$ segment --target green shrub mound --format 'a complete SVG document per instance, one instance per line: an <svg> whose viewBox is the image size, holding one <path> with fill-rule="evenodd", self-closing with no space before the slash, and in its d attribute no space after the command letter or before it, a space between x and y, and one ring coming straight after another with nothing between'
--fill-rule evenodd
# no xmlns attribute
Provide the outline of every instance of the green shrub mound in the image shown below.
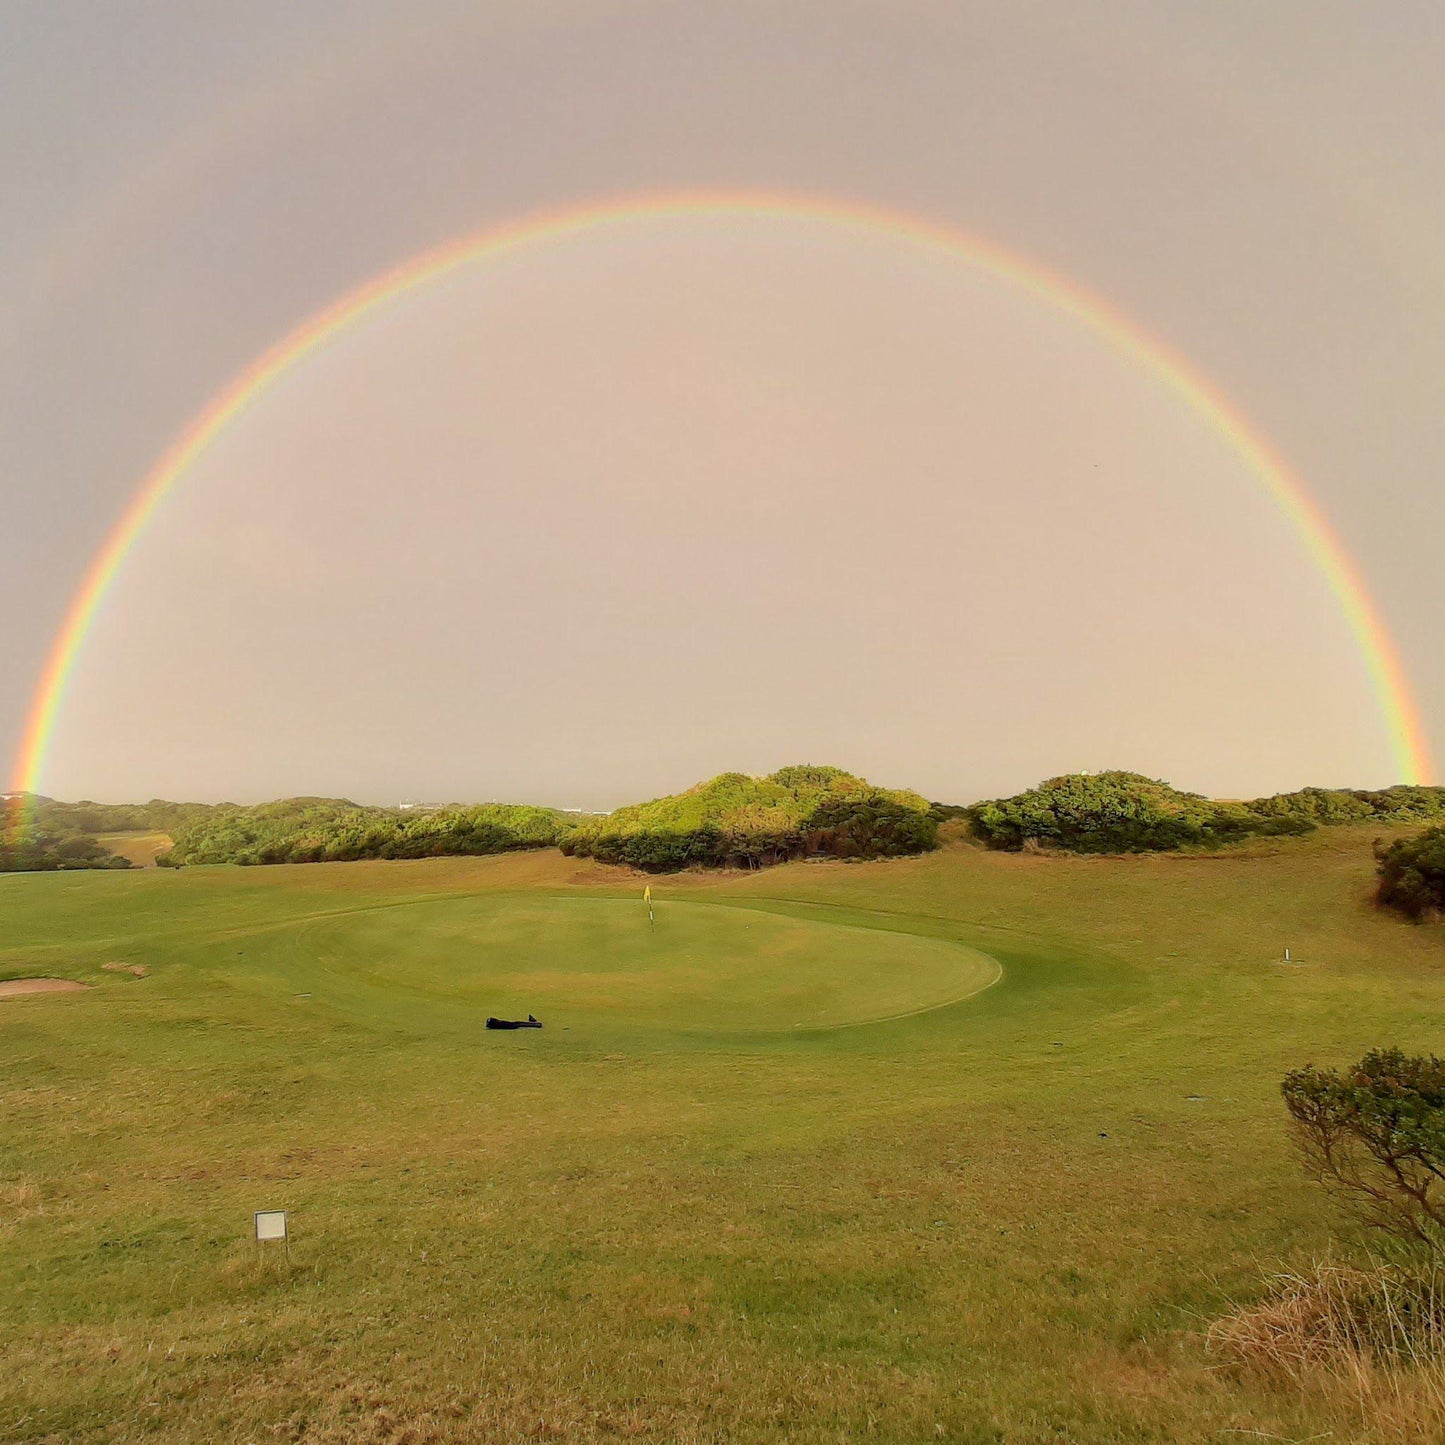
<svg viewBox="0 0 1445 1445"><path fill-rule="evenodd" d="M234 863L246 865L489 854L555 845L568 825L562 814L551 809L524 805L489 804L411 811L359 805L344 799L295 798L249 807L224 806L179 826L173 834L174 848L157 860L163 865Z"/></svg>
<svg viewBox="0 0 1445 1445"><path fill-rule="evenodd" d="M1445 817L1445 786L1398 785L1384 790L1357 790L1310 788L1251 801L1242 806L1252 815L1264 819L1288 819L1317 826L1326 826L1370 822L1405 823Z"/></svg>
<svg viewBox="0 0 1445 1445"><path fill-rule="evenodd" d="M113 854L90 835L104 829L92 819L69 817L66 806L36 794L9 794L0 804L0 872L57 871L131 867L129 861Z"/></svg>
<svg viewBox="0 0 1445 1445"><path fill-rule="evenodd" d="M127 832L153 832L170 833L187 824L236 807L231 804L178 803L155 798L143 803L106 804L89 801L65 802L48 799L37 799L35 813L39 823L60 832L89 834Z"/></svg>
<svg viewBox="0 0 1445 1445"><path fill-rule="evenodd" d="M131 868L130 861L109 851L92 835L132 831L170 833L187 821L205 817L232 805L180 804L158 799L136 804L105 804L88 801L69 803L34 794L13 794L6 797L0 822L0 872Z"/></svg>
<svg viewBox="0 0 1445 1445"><path fill-rule="evenodd" d="M1200 795L1179 791L1167 783L1130 772L1115 771L1096 774L1075 774L1053 778L1017 796L977 804L967 813L973 832L991 847L1016 851L1030 845L1093 853L1122 853L1214 846L1244 835L1243 810L1214 802Z"/></svg>
<svg viewBox="0 0 1445 1445"><path fill-rule="evenodd" d="M0 872L61 871L103 868L130 868L130 861L111 853L94 838L84 834L59 832L25 823L9 828L0 821Z"/></svg>
<svg viewBox="0 0 1445 1445"><path fill-rule="evenodd" d="M693 866L756 868L810 855L863 859L915 855L936 847L938 824L927 801L916 793L878 788L840 769L799 764L760 778L734 772L721 774L682 793L623 808L578 827L561 840L562 851L658 873Z"/></svg>
<svg viewBox="0 0 1445 1445"><path fill-rule="evenodd" d="M1388 845L1376 843L1379 878L1377 897L1382 904L1397 909L1418 921L1438 921L1445 916L1445 827L1434 827L1412 838L1402 839Z"/></svg>
<svg viewBox="0 0 1445 1445"><path fill-rule="evenodd" d="M1129 771L1058 776L1016 796L976 804L964 811L972 833L992 848L1017 851L1032 846L1084 853L1125 853L1216 848L1258 837L1301 835L1322 826L1373 821L1396 823L1445 816L1445 788L1401 786L1379 791L1311 789L1245 802L1222 802L1179 790L1168 783Z"/></svg>

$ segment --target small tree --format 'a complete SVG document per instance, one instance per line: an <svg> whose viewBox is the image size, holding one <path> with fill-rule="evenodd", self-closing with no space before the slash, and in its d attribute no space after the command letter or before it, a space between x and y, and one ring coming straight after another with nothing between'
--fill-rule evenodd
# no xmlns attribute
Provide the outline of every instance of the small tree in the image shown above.
<svg viewBox="0 0 1445 1445"><path fill-rule="evenodd" d="M1344 1072L1306 1067L1287 1074L1281 1088L1305 1157L1323 1182L1339 1190L1359 1211L1368 1224L1400 1242L1438 1256L1445 1254L1445 1061L1435 1056L1407 1056L1399 1049L1373 1050Z"/></svg>

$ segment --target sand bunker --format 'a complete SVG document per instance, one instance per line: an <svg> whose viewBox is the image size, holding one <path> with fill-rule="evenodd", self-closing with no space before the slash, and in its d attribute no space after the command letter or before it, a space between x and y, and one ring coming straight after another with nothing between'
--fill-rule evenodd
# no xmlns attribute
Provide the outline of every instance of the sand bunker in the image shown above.
<svg viewBox="0 0 1445 1445"><path fill-rule="evenodd" d="M0 998L32 994L82 991L88 986L71 980L48 978L31 978L0 982Z"/></svg>

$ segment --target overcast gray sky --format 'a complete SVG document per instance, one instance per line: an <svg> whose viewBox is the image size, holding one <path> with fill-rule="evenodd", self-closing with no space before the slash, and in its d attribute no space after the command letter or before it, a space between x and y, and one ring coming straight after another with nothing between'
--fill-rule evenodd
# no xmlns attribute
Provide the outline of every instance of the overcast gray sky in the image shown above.
<svg viewBox="0 0 1445 1445"><path fill-rule="evenodd" d="M717 771L816 759L962 801L1078 767L1132 766L1218 795L1393 781L1386 729L1337 606L1288 526L1222 439L1153 378L1044 303L902 241L797 217L639 220L470 269L400 303L299 368L206 454L132 553L82 653L42 785L57 796L512 798L601 806L670 790ZM1429 3L767 4L7 4L0 77L0 751L13 755L44 657L87 562L160 452L230 377L310 314L368 278L452 237L537 209L666 188L767 187L893 207L988 237L1097 292L1212 378L1292 464L1348 546L1399 643L1437 752L1445 754L1445 666L1441 660L1445 326L1445 18Z"/></svg>

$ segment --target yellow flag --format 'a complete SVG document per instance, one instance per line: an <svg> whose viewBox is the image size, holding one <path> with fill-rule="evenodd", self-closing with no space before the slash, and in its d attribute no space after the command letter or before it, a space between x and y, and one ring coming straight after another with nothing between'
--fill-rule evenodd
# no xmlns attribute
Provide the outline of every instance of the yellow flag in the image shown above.
<svg viewBox="0 0 1445 1445"><path fill-rule="evenodd" d="M650 904L652 895L651 894L650 884L645 886L644 893L644 900Z"/></svg>

